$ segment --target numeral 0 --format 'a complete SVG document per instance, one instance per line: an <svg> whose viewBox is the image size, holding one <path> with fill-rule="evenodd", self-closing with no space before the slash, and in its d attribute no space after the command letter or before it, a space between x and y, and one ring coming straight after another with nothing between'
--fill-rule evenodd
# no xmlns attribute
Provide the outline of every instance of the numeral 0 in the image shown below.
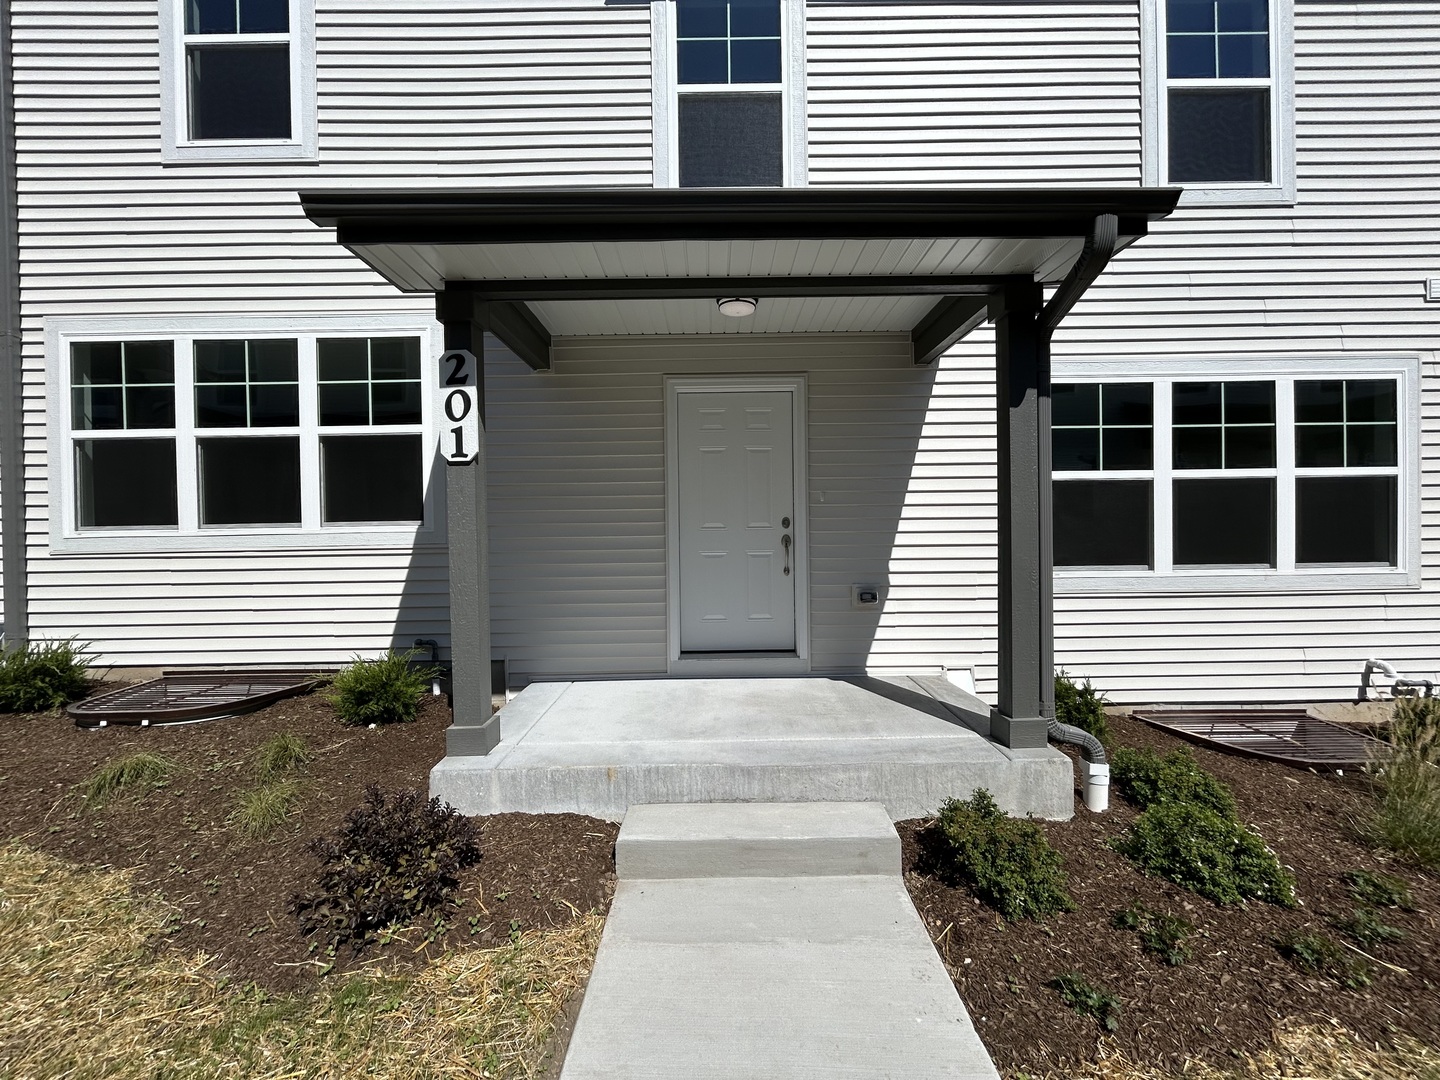
<svg viewBox="0 0 1440 1080"><path fill-rule="evenodd" d="M447 395L444 406L446 415L449 420L457 423L464 420L471 410L472 406L470 395L463 389L457 389L452 391Z"/></svg>

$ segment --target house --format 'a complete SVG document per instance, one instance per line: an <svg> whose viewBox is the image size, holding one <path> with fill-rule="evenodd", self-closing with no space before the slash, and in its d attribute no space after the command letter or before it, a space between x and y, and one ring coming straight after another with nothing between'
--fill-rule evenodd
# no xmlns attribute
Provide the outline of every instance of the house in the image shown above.
<svg viewBox="0 0 1440 1080"><path fill-rule="evenodd" d="M1053 658L1123 702L1293 701L1350 697L1368 656L1421 672L1440 669L1440 333L1440 3L1340 4L1315 0L916 0L567 0L397 4L363 0L9 0L5 184L4 398L0 405L5 629L9 638L82 636L115 666L327 663L431 637L478 671L488 653L515 687L558 678L945 671L997 705L1002 740L1042 740L1053 604ZM746 544L711 543L730 515L748 515Z"/></svg>

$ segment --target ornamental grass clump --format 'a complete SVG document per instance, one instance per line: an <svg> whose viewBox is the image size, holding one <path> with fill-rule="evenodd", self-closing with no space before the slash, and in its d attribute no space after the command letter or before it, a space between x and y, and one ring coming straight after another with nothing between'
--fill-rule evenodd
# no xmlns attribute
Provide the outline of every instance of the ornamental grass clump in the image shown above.
<svg viewBox="0 0 1440 1080"><path fill-rule="evenodd" d="M437 668L412 665L415 650L399 653L390 649L384 656L376 659L355 658L354 662L339 672L334 679L329 700L345 724L360 726L413 721Z"/></svg>
<svg viewBox="0 0 1440 1080"><path fill-rule="evenodd" d="M1040 919L1051 914L1075 909L1066 891L1066 880L1060 855L1049 844L1042 830L1032 821L1011 818L999 808L987 790L978 788L970 800L949 799L942 807L937 822L951 860L947 869L967 884L979 899L995 908L1008 922L1023 918Z"/></svg>
<svg viewBox="0 0 1440 1080"><path fill-rule="evenodd" d="M1359 823L1362 836L1373 845L1391 850L1416 866L1440 870L1440 698L1399 698L1392 715L1391 734L1394 751L1376 774L1374 805Z"/></svg>
<svg viewBox="0 0 1440 1080"><path fill-rule="evenodd" d="M1055 677L1054 685L1055 707L1055 717L1058 722L1080 728L1097 738L1100 742L1108 747L1111 742L1104 705L1109 704L1103 695L1096 691L1088 679L1078 684L1062 669Z"/></svg>
<svg viewBox="0 0 1440 1080"><path fill-rule="evenodd" d="M73 639L51 641L29 640L0 652L0 712L38 712L57 708L84 697L89 689L88 678L91 659L84 646Z"/></svg>
<svg viewBox="0 0 1440 1080"><path fill-rule="evenodd" d="M1225 784L1199 767L1189 749L1179 748L1162 757L1151 751L1125 747L1117 750L1111 757L1111 774L1113 782L1123 796L1143 810L1162 802L1184 802L1204 806L1225 817L1234 818L1237 808L1233 794Z"/></svg>
<svg viewBox="0 0 1440 1080"><path fill-rule="evenodd" d="M315 891L291 899L303 934L317 934L331 948L348 942L357 953L384 928L440 915L457 893L460 872L480 859L479 835L474 823L435 797L427 801L420 791L404 790L387 793L374 783L367 788L362 805L350 813L335 834L317 839L309 848L322 861Z"/></svg>
<svg viewBox="0 0 1440 1080"><path fill-rule="evenodd" d="M1157 802L1144 811L1124 835L1112 841L1112 846L1147 874L1176 883L1220 905L1240 903L1250 898L1286 907L1296 907L1295 880L1260 838L1233 817L1226 816L1207 806L1190 802Z"/></svg>

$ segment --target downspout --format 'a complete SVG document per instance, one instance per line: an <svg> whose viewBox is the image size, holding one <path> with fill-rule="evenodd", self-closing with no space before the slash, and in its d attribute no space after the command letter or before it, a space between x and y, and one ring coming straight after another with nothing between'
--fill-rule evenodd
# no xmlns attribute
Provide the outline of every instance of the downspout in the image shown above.
<svg viewBox="0 0 1440 1080"><path fill-rule="evenodd" d="M3 648L13 648L29 638L25 507L24 424L19 272L18 197L12 30L10 0L0 0L0 95L0 486L0 582L3 586Z"/></svg>
<svg viewBox="0 0 1440 1080"><path fill-rule="evenodd" d="M1048 339L1060 322L1104 269L1114 253L1118 237L1118 218L1111 213L1097 216L1085 240L1081 254L1040 314L1040 324ZM1085 806L1092 812L1105 812L1108 808L1109 782L1109 765L1105 750L1099 740L1084 730L1048 717L1047 736L1050 740L1078 746L1081 752Z"/></svg>

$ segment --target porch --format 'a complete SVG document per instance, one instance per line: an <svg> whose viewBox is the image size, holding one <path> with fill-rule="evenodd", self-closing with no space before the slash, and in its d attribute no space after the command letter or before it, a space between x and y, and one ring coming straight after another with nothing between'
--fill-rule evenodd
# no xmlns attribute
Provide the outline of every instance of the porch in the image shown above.
<svg viewBox="0 0 1440 1080"><path fill-rule="evenodd" d="M532 683L499 712L500 742L488 755L448 756L431 771L431 792L468 814L574 812L619 822L632 803L868 801L882 803L894 821L933 814L947 797L964 797L983 785L1009 813L1056 819L1071 817L1075 797L1072 762L1052 748L1007 748L988 738L990 708L938 675L877 678L670 679Z"/></svg>

